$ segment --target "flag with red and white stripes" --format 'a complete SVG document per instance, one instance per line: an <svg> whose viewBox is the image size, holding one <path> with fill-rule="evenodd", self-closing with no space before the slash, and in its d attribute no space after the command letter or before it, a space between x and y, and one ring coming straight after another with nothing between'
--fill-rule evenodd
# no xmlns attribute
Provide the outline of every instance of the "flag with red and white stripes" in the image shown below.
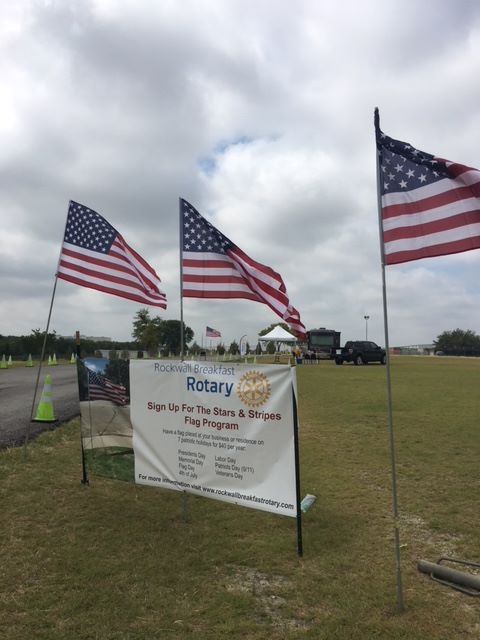
<svg viewBox="0 0 480 640"><path fill-rule="evenodd" d="M388 265L420 259L457 253L480 248L480 171L476 169L442 159L414 148L409 144L386 136L379 128L377 114L376 119L376 140L380 166L379 187L381 198L381 209L384 255L384 262Z"/></svg>
<svg viewBox="0 0 480 640"><path fill-rule="evenodd" d="M206 337L217 338L217 337L221 337L221 332L211 327L207 326L206 327Z"/></svg>
<svg viewBox="0 0 480 640"><path fill-rule="evenodd" d="M193 206L184 199L180 199L180 212L182 223L182 296L187 297L227 299L236 298L243 298L266 304L289 325L292 330L302 339L305 335L305 327L301 322L299 313L290 303L284 282L279 274L269 267L253 260L202 216Z"/></svg>
<svg viewBox="0 0 480 640"><path fill-rule="evenodd" d="M101 400L106 400L123 407L127 402L126 388L122 385L114 383L105 376L97 372L88 369L88 397L90 401Z"/></svg>
<svg viewBox="0 0 480 640"><path fill-rule="evenodd" d="M141 303L166 309L166 296L160 289L160 280L153 268L127 244L119 232L98 213L78 203L70 201L64 238L57 271L58 278L86 287Z"/></svg>

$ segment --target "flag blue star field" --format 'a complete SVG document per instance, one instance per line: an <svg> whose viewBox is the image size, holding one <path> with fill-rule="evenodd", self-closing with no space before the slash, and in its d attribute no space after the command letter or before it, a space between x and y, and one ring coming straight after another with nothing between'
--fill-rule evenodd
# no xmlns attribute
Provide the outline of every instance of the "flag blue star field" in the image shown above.
<svg viewBox="0 0 480 640"><path fill-rule="evenodd" d="M153 268L127 244L118 231L99 214L83 205L70 201L64 238L57 271L57 277L75 284L114 295L144 304L166 308L166 296L160 289L160 280Z"/></svg>
<svg viewBox="0 0 480 640"><path fill-rule="evenodd" d="M409 144L386 136L379 128L378 115L376 111L375 126L380 169L379 183L384 251L384 261L387 265L466 251L480 247L480 170L452 162L418 150Z"/></svg>
<svg viewBox="0 0 480 640"><path fill-rule="evenodd" d="M180 199L180 210L182 225L182 295L186 297L209 298L243 298L266 304L289 325L292 330L302 339L305 335L305 328L296 309L290 305L285 285L280 275L270 268L253 260L202 216L193 206L184 199Z"/></svg>

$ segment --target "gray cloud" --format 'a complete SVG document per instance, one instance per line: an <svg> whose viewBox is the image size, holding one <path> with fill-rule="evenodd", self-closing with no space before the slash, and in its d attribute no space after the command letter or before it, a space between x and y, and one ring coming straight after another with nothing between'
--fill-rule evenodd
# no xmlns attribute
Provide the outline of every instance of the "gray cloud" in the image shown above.
<svg viewBox="0 0 480 640"><path fill-rule="evenodd" d="M475 1L409 0L325 3L315 2L187 0L181 3L122 0L44 2L21 0L7 7L0 29L0 69L3 81L0 91L0 246L1 290L0 333L24 333L42 324L41 308L47 313L69 198L95 208L159 271L170 302L166 317L179 317L178 197L185 197L246 252L280 272L307 327L328 326L341 330L345 339L362 336L365 312L370 314L371 337L383 343L383 331L372 108L380 106L383 130L424 150L479 167L477 147L480 44L480 9ZM480 295L475 276L480 258L477 253L389 268L388 275L391 339L394 343L431 342L442 330L456 326L478 330ZM128 339L137 305L63 283L59 284L53 320L59 333L70 334L80 327L83 333ZM187 300L184 317L200 338L206 323L220 329L227 342L247 332L252 342L259 331L277 318L265 307L249 302Z"/></svg>

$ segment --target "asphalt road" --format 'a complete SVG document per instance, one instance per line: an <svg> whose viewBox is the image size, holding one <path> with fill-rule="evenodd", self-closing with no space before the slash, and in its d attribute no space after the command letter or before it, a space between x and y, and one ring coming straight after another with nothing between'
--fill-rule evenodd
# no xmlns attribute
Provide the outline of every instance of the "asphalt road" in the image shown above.
<svg viewBox="0 0 480 640"><path fill-rule="evenodd" d="M26 433L28 427L30 440L43 431L55 428L60 423L65 422L80 414L79 406L76 365L42 366L34 408L34 418L41 398L46 375L50 374L52 382L52 393L55 423L42 423L30 422L36 382L38 374L38 367L29 368L23 367L0 370L0 448L19 445L24 443Z"/></svg>

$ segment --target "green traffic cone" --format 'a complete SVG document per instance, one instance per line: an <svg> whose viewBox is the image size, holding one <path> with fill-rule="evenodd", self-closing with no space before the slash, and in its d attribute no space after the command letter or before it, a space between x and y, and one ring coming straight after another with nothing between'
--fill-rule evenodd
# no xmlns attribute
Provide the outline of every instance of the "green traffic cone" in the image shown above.
<svg viewBox="0 0 480 640"><path fill-rule="evenodd" d="M48 373L45 378L44 388L42 394L35 418L32 420L35 422L55 422L54 412L53 408L51 384L51 377Z"/></svg>

